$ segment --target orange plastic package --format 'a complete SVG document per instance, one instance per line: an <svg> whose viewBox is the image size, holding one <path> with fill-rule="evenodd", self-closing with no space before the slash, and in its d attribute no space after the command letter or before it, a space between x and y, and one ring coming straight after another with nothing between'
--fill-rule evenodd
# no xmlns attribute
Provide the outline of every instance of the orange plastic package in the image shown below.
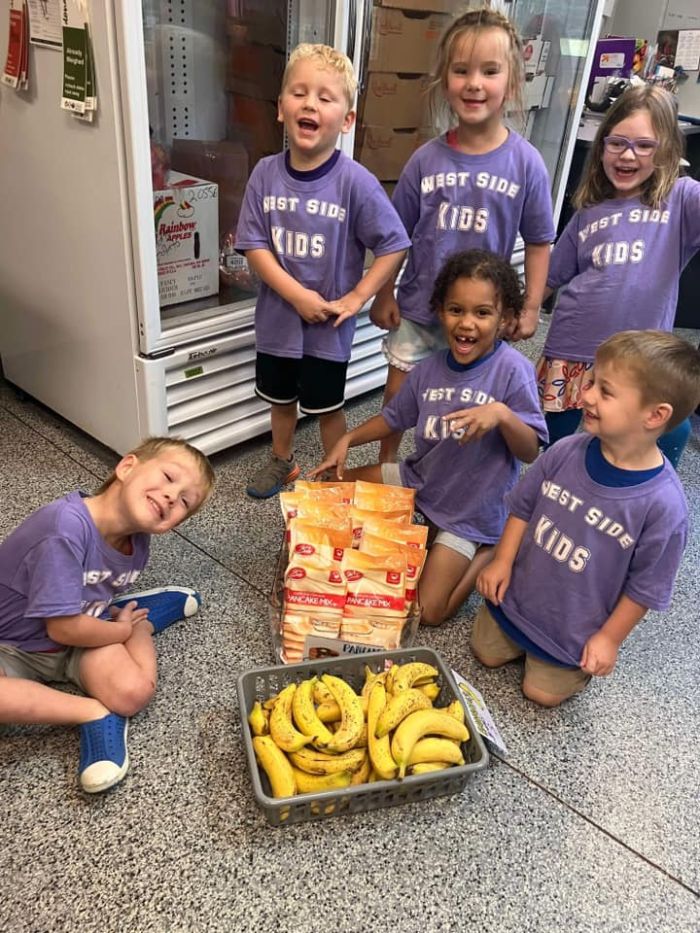
<svg viewBox="0 0 700 933"><path fill-rule="evenodd" d="M305 643L307 636L315 636L332 639L340 637L341 616L323 616L316 614L307 614L285 613L281 621L282 658L285 663L296 663L303 660Z"/></svg>
<svg viewBox="0 0 700 933"><path fill-rule="evenodd" d="M337 562L317 553L312 555L292 554L289 565L285 573L284 600L285 611L298 612L320 612L324 615L341 615L345 607L347 588L346 581Z"/></svg>
<svg viewBox="0 0 700 933"><path fill-rule="evenodd" d="M352 547L352 530L349 522L344 527L338 528L316 525L305 519L297 517L290 520L289 525L289 542L290 557L319 555L327 559L338 562L342 560L344 549Z"/></svg>
<svg viewBox="0 0 700 933"><path fill-rule="evenodd" d="M409 521L412 517L415 498L415 490L407 487L387 485L358 480L355 484L355 494L354 503L357 508L379 512L389 512L404 508L410 509Z"/></svg>
<svg viewBox="0 0 700 933"><path fill-rule="evenodd" d="M280 505L285 524L287 527L290 518L296 517L300 503L310 501L333 505L333 504L344 505L341 492L330 489L320 489L308 492L303 490L297 491L296 489L292 492L282 492L279 496Z"/></svg>
<svg viewBox="0 0 700 933"><path fill-rule="evenodd" d="M426 549L429 530L428 525L419 525L414 523L398 524L392 521L387 521L384 515L367 518L363 525L363 533L367 533L389 540L408 545L408 547Z"/></svg>
<svg viewBox="0 0 700 933"><path fill-rule="evenodd" d="M371 519L375 519L380 518L386 522L398 525L408 525L411 521L412 509L408 507L400 508L394 511L388 512L380 512L369 510L359 508L355 506L350 506L350 514L352 526L353 547L359 547L364 524Z"/></svg>
<svg viewBox="0 0 700 933"><path fill-rule="evenodd" d="M367 523L364 527L359 548L360 552L378 556L394 553L402 554L406 562L406 586L405 593L408 611L412 611L417 595L417 586L428 552L423 548L413 546L369 533Z"/></svg>
<svg viewBox="0 0 700 933"><path fill-rule="evenodd" d="M344 616L361 617L381 616L389 618L398 618L405 617L408 611L405 594L406 578L406 557L402 554L396 553L379 556L375 556L349 548L345 551L341 566L343 575L347 583L347 598L343 612Z"/></svg>
<svg viewBox="0 0 700 933"><path fill-rule="evenodd" d="M297 480L294 486L294 492L299 492L313 495L314 493L319 492L323 493L327 490L332 490L334 495L338 496L340 501L348 505L353 503L355 486L355 482L329 482Z"/></svg>

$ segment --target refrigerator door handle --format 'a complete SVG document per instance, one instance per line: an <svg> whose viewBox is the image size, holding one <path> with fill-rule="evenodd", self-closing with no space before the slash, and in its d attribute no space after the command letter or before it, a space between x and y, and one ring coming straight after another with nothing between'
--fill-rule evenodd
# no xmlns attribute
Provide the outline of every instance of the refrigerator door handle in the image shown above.
<svg viewBox="0 0 700 933"><path fill-rule="evenodd" d="M351 62L354 61L356 32L356 0L350 0L348 14L348 36L346 53Z"/></svg>

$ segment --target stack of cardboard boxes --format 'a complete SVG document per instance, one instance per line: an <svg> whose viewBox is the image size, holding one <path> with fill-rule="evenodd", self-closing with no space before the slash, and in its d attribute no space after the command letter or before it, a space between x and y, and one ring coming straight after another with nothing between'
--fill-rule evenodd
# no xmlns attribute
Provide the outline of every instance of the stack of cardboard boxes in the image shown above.
<svg viewBox="0 0 700 933"><path fill-rule="evenodd" d="M367 77L359 102L355 157L391 191L404 165L415 149L435 134L431 126L427 92L440 38L453 17L470 6L463 0L376 0L372 10L371 41L366 68Z"/></svg>
<svg viewBox="0 0 700 933"><path fill-rule="evenodd" d="M229 46L226 80L228 99L227 135L229 139L240 142L248 153L250 171L261 158L282 151L283 127L277 120L277 102L286 61L287 23L287 0L228 0L227 30Z"/></svg>

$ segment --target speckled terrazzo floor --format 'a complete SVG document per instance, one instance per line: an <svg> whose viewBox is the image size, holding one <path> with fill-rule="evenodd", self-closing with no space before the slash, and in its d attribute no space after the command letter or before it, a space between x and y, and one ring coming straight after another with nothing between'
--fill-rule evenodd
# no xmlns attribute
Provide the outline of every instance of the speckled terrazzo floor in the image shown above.
<svg viewBox="0 0 700 933"><path fill-rule="evenodd" d="M156 699L130 726L131 771L121 786L100 798L86 798L76 784L77 734L71 729L0 727L0 931L245 931L295 933L330 928L338 933L448 931L638 931L682 933L700 930L700 809L698 805L700 721L700 434L694 434L680 468L694 524L670 611L652 615L628 640L617 672L556 712L528 705L519 692L517 666L487 672L470 657L466 638L478 601L472 598L452 624L421 632L419 641L435 648L483 692L509 746L509 755L475 776L462 795L276 831L254 804L242 751L235 684L239 672L271 661L266 605L281 528L278 501L254 502L243 494L244 479L268 451L265 439L215 455L218 489L210 506L171 536L154 541L146 585L180 581L197 586L205 601L199 616L159 637L160 683ZM32 509L76 487L94 488L116 458L110 452L0 380L0 535L4 535ZM309 421L300 425L298 455L305 469L318 460L317 426ZM377 395L350 404L348 418L355 423L378 409ZM534 359L544 336L545 325L523 349ZM678 332L697 344L698 331Z"/></svg>

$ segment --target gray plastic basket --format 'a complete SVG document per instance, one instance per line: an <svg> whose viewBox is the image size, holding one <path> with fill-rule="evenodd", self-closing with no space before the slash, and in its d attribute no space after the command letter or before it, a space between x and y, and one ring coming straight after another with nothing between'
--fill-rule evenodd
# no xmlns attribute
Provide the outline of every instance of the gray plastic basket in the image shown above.
<svg viewBox="0 0 700 933"><path fill-rule="evenodd" d="M488 753L449 668L438 653L428 647L415 647L384 652L376 652L282 666L259 668L239 675L237 685L243 741L255 797L270 824L278 826L344 814L351 814L462 792L470 775L488 765ZM270 795L267 777L256 762L252 744L252 736L247 718L256 699L262 701L277 693L291 682L300 682L315 674L328 673L342 677L359 692L364 682L365 665L378 672L384 670L386 660L402 663L420 661L431 664L439 670L438 683L441 689L435 705L444 706L458 698L464 707L470 739L461 746L466 764L422 775L408 776L402 780L382 781L314 794L306 794L276 799Z"/></svg>

